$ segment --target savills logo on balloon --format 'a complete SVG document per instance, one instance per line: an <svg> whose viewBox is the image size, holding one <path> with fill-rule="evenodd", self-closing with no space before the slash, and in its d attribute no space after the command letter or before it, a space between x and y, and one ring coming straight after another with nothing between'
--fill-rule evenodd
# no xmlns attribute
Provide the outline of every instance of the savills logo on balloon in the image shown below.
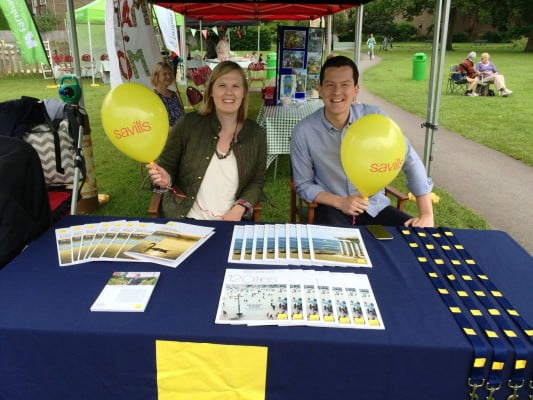
<svg viewBox="0 0 533 400"><path fill-rule="evenodd" d="M136 120L129 126L121 127L123 128L113 130L114 136L118 139L125 138L129 136L133 136L153 131L149 121L144 121Z"/></svg>
<svg viewBox="0 0 533 400"><path fill-rule="evenodd" d="M371 163L369 171L372 172L376 172L380 173L385 172L395 171L399 170L402 166L404 161L405 160L398 158L391 163Z"/></svg>

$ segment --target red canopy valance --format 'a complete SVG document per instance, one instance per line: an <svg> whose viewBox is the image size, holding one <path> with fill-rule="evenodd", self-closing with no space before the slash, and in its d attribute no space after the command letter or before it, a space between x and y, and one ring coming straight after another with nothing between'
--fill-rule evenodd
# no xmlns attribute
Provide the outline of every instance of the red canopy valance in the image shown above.
<svg viewBox="0 0 533 400"><path fill-rule="evenodd" d="M169 8L188 17L200 20L259 20L263 21L278 20L311 20L367 3L372 0L347 0L342 2L342 4L332 3L324 3L312 0L303 2L293 1L289 0L282 3L265 0L261 1L242 1L232 0L218 3L212 2L185 2L169 0L165 1L153 1L153 3L166 8Z"/></svg>

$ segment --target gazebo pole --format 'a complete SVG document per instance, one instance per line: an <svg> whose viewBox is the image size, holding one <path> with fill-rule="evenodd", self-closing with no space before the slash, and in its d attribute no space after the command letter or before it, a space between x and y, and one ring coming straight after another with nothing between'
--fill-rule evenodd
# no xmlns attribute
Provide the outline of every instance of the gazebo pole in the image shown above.
<svg viewBox="0 0 533 400"><path fill-rule="evenodd" d="M361 5L356 9L355 27L354 54L354 61L359 68L360 64L361 53L362 39L362 29L363 15L364 11L363 9L364 5Z"/></svg>

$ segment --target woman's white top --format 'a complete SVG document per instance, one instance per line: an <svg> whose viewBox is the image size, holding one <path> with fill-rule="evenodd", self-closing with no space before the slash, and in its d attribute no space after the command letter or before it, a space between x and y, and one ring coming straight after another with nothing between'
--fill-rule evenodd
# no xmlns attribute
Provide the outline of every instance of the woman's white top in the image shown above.
<svg viewBox="0 0 533 400"><path fill-rule="evenodd" d="M187 216L191 218L205 220L219 220L234 205L236 193L238 188L238 172L236 159L233 150L225 159L219 159L214 152L205 174L198 193L193 205Z"/></svg>

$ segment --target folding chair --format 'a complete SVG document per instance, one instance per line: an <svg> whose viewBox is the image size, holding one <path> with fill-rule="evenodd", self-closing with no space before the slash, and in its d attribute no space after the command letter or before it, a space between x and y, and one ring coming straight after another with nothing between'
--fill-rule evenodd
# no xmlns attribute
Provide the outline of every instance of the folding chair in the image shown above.
<svg viewBox="0 0 533 400"><path fill-rule="evenodd" d="M191 106L192 106L195 110L197 105L201 103L203 99L203 95L202 94L197 88L190 86L189 85L186 89L186 95L189 102Z"/></svg>
<svg viewBox="0 0 533 400"><path fill-rule="evenodd" d="M447 94L454 94L458 92L464 93L468 87L468 83L467 78L460 73L458 69L458 65L456 64L450 66L449 76L448 79L446 91Z"/></svg>
<svg viewBox="0 0 533 400"><path fill-rule="evenodd" d="M302 199L297 195L293 178L290 178L289 182L290 192L290 223L301 223L314 224L315 210L319 203L313 202L308 202ZM405 207L405 203L409 198L406 194L388 185L385 189L385 194L390 197L394 198L396 201L396 208L403 211Z"/></svg>
<svg viewBox="0 0 533 400"><path fill-rule="evenodd" d="M192 70L191 74L191 78L193 82L196 86L200 88L205 89L205 85L212 71L210 67L208 65L204 65L194 70Z"/></svg>
<svg viewBox="0 0 533 400"><path fill-rule="evenodd" d="M266 75L266 70L264 64L259 62L253 62L248 65L247 73L248 71L248 80L250 88L253 82L261 82L261 89L265 87Z"/></svg>
<svg viewBox="0 0 533 400"><path fill-rule="evenodd" d="M150 203L148 207L148 214L153 218L159 218L161 210L161 205L163 194L159 193L153 193ZM253 222L260 222L261 213L262 209L261 203L257 203L253 208Z"/></svg>

